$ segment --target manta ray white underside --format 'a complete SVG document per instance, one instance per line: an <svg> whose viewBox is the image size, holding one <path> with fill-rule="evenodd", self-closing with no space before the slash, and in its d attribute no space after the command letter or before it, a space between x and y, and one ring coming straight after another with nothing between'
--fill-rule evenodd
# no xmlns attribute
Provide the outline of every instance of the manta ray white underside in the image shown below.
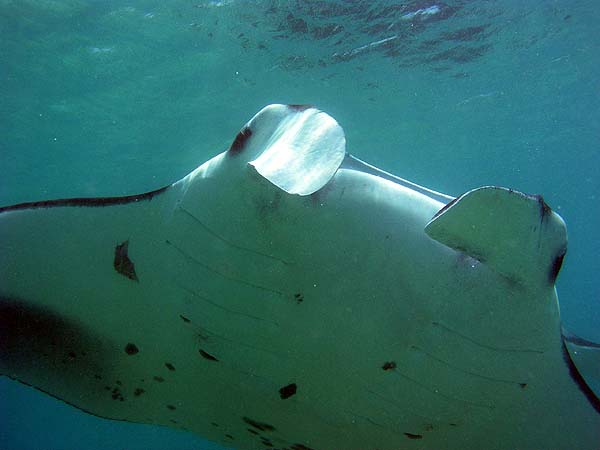
<svg viewBox="0 0 600 450"><path fill-rule="evenodd" d="M554 283L566 251L565 222L539 198L499 187L481 187L454 199L385 173L346 154L344 132L332 117L311 107L270 105L245 125L229 148L171 186L144 194L115 198L80 198L34 202L0 208L0 372L96 415L114 419L163 425L191 431L232 448L314 450L597 448L600 444L599 400L583 379L597 375L597 347L572 337L563 341Z"/></svg>

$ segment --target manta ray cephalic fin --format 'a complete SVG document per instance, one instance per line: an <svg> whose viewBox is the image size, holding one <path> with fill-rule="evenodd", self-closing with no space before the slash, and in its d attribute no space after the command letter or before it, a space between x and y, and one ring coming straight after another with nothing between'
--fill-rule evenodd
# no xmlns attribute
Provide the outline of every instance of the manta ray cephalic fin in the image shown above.
<svg viewBox="0 0 600 450"><path fill-rule="evenodd" d="M486 264L510 280L524 285L533 281L552 286L559 271L566 249L566 228L563 220L549 208L541 196L531 196L510 189L495 187L482 187L467 192L441 209L426 226L425 231L432 238L449 247L462 252Z"/></svg>
<svg viewBox="0 0 600 450"><path fill-rule="evenodd" d="M334 176L345 157L345 138L343 129L331 116L312 107L295 105L290 106L277 104L268 106L252 118L242 129L229 150L229 154L236 155L243 153L246 159L256 158L248 162L260 175L287 193L304 196L312 194L322 188Z"/></svg>

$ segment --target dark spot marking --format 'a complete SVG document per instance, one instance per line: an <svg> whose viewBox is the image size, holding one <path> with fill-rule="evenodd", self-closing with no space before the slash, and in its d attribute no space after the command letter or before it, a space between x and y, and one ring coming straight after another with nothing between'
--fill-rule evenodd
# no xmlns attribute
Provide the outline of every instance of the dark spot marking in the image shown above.
<svg viewBox="0 0 600 450"><path fill-rule="evenodd" d="M272 442L268 438L262 437L261 436L261 440L262 444L269 448L274 446L273 445Z"/></svg>
<svg viewBox="0 0 600 450"><path fill-rule="evenodd" d="M189 323L190 323L190 319L189 319L186 317L182 315L180 315L180 317L184 322Z"/></svg>
<svg viewBox="0 0 600 450"><path fill-rule="evenodd" d="M125 347L125 352L129 355L134 355L138 353L139 351L138 347L134 344L132 343L128 343Z"/></svg>
<svg viewBox="0 0 600 450"><path fill-rule="evenodd" d="M166 362L168 363L165 363L165 366L171 371L175 371L175 367L170 363Z"/></svg>
<svg viewBox="0 0 600 450"><path fill-rule="evenodd" d="M134 264L128 256L128 250L129 240L117 245L115 249L115 255L113 264L116 271L126 277L134 281L139 281L135 271Z"/></svg>
<svg viewBox="0 0 600 450"><path fill-rule="evenodd" d="M252 434L257 435L258 435L260 434L256 431L252 429L248 428L247 431Z"/></svg>
<svg viewBox="0 0 600 450"><path fill-rule="evenodd" d="M211 426L212 425L215 427L219 427L219 424L215 422L211 422Z"/></svg>
<svg viewBox="0 0 600 450"><path fill-rule="evenodd" d="M136 388L134 392L134 396L138 397L144 393L145 393L145 390L142 388L138 388L140 387Z"/></svg>
<svg viewBox="0 0 600 450"><path fill-rule="evenodd" d="M393 361L388 361L390 362L386 362L382 365L382 369L385 371L395 369L397 366L395 362Z"/></svg>
<svg viewBox="0 0 600 450"><path fill-rule="evenodd" d="M234 437L232 435L228 434L224 435L229 439L234 440Z"/></svg>
<svg viewBox="0 0 600 450"><path fill-rule="evenodd" d="M566 363L568 367L570 376L577 385L581 391L595 410L600 414L600 400L588 385L582 376L571 358L571 357L565 344L563 340L562 348L563 358Z"/></svg>
<svg viewBox="0 0 600 450"><path fill-rule="evenodd" d="M297 388L297 387L296 383L292 383L290 384L285 386L279 389L279 391L281 399L286 399L296 394Z"/></svg>
<svg viewBox="0 0 600 450"><path fill-rule="evenodd" d="M68 355L71 359L75 359L76 357L76 353L72 351L68 353Z"/></svg>
<svg viewBox="0 0 600 450"><path fill-rule="evenodd" d="M166 405L166 407L170 410L176 410L176 407L173 405Z"/></svg>
<svg viewBox="0 0 600 450"><path fill-rule="evenodd" d="M237 134L228 151L228 154L235 155L239 154L244 148L248 140L252 136L252 131L249 127L245 126L245 127L241 129L239 133Z"/></svg>
<svg viewBox="0 0 600 450"><path fill-rule="evenodd" d="M519 383L519 386L523 389L527 387L527 383Z"/></svg>
<svg viewBox="0 0 600 450"><path fill-rule="evenodd" d="M550 268L549 275L549 281L552 285L555 282L558 275L562 266L563 261L566 253L566 250L561 253L555 257Z"/></svg>
<svg viewBox="0 0 600 450"><path fill-rule="evenodd" d="M116 384L119 386L122 386L122 382L118 380L116 380Z"/></svg>
<svg viewBox="0 0 600 450"><path fill-rule="evenodd" d="M449 423L449 425L453 427L456 427L459 426L455 423Z"/></svg>
<svg viewBox="0 0 600 450"><path fill-rule="evenodd" d="M299 303L303 302L304 298L302 293L296 293L294 296L295 299L297 303Z"/></svg>
<svg viewBox="0 0 600 450"><path fill-rule="evenodd" d="M243 421L247 424L258 430L263 431L275 431L275 427L269 424L261 422L251 419L247 417L242 417Z"/></svg>
<svg viewBox="0 0 600 450"><path fill-rule="evenodd" d="M306 110L312 108L312 105L300 104L290 104L286 106L293 111L301 112Z"/></svg>
<svg viewBox="0 0 600 450"><path fill-rule="evenodd" d="M298 444L294 444L289 448L292 450L313 450L313 449L302 444L300 444L296 443Z"/></svg>
<svg viewBox="0 0 600 450"><path fill-rule="evenodd" d="M423 437L423 436L419 434L415 434L406 432L404 434L407 438L415 440L422 439Z"/></svg>
<svg viewBox="0 0 600 450"><path fill-rule="evenodd" d="M153 379L158 382L162 382L161 383L165 381L163 377L158 376L154 376Z"/></svg>
<svg viewBox="0 0 600 450"><path fill-rule="evenodd" d="M165 191L170 186L166 186L156 190L141 194L117 197L76 198L51 200L28 202L2 207L0 207L0 213L17 210L36 209L58 207L101 207L150 200L155 196Z"/></svg>
<svg viewBox="0 0 600 450"><path fill-rule="evenodd" d="M94 377L96 380L102 380L102 376L97 374L95 374Z"/></svg>
<svg viewBox="0 0 600 450"><path fill-rule="evenodd" d="M173 419L170 419L170 422L174 424L178 424L178 421Z"/></svg>
<svg viewBox="0 0 600 450"><path fill-rule="evenodd" d="M112 391L111 396L113 400L115 400L124 401L125 399L121 392L120 392L119 388L114 388Z"/></svg>
<svg viewBox="0 0 600 450"><path fill-rule="evenodd" d="M206 359L213 361L219 361L217 358L212 355L201 349L199 349L199 351L200 355Z"/></svg>

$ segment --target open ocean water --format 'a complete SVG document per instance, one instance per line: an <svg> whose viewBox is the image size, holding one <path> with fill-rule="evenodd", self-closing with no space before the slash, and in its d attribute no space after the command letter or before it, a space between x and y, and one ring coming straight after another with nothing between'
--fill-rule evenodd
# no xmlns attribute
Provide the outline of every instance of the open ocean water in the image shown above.
<svg viewBox="0 0 600 450"><path fill-rule="evenodd" d="M0 0L0 205L52 198L125 195L153 190L181 178L204 161L227 148L242 125L268 103L312 104L332 115L345 128L348 151L375 166L452 196L482 185L498 185L540 195L568 222L569 248L558 285L563 324L578 335L600 343L600 193L600 4L594 0L406 1L216 1L190 0L156 1ZM0 381L0 449L221 449L193 435L157 427L114 422L90 416L46 395L3 377Z"/></svg>

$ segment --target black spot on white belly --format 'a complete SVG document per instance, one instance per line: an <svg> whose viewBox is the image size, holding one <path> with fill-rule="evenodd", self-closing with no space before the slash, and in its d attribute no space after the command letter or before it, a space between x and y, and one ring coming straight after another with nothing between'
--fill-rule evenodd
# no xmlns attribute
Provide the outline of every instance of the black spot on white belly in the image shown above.
<svg viewBox="0 0 600 450"><path fill-rule="evenodd" d="M115 249L115 255L113 264L116 271L126 277L134 281L139 281L135 269L134 264L131 260L128 255L128 250L129 240L117 245Z"/></svg>
<svg viewBox="0 0 600 450"><path fill-rule="evenodd" d="M208 360L217 362L219 361L216 357L201 349L199 349L199 352L201 356Z"/></svg>
<svg viewBox="0 0 600 450"><path fill-rule="evenodd" d="M397 366L395 362L393 361L387 361L389 362L385 362L382 366L382 369L386 371L395 369Z"/></svg>
<svg viewBox="0 0 600 450"><path fill-rule="evenodd" d="M139 351L138 347L134 344L132 343L128 343L125 347L124 351L129 355L134 355L138 353Z"/></svg>
<svg viewBox="0 0 600 450"><path fill-rule="evenodd" d="M261 422L247 417L243 417L242 420L247 424L260 431L275 431L276 428L274 426L267 423Z"/></svg>
<svg viewBox="0 0 600 450"><path fill-rule="evenodd" d="M279 392L281 399L286 399L296 394L297 388L297 387L296 383L292 383L290 384L285 386L279 389Z"/></svg>
<svg viewBox="0 0 600 450"><path fill-rule="evenodd" d="M315 450L302 444L300 444L296 443L298 444L294 444L289 448L292 450Z"/></svg>
<svg viewBox="0 0 600 450"><path fill-rule="evenodd" d="M423 437L423 436L419 434L415 434L406 432L403 434L409 439L415 440L422 439Z"/></svg>

